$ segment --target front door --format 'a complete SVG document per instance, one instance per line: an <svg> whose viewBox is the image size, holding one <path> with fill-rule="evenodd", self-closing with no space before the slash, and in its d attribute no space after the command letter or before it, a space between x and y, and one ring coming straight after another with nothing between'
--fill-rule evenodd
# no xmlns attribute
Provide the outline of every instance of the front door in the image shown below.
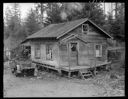
<svg viewBox="0 0 128 99"><path fill-rule="evenodd" d="M77 66L78 64L78 46L77 42L71 42L70 45L69 49L70 47L70 65L73 66Z"/></svg>

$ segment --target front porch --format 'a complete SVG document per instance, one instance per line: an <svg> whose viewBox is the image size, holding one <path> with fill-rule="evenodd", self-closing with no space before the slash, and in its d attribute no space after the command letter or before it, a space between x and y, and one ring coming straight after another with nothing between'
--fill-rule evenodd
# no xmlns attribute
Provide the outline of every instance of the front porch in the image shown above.
<svg viewBox="0 0 128 99"><path fill-rule="evenodd" d="M90 65L86 66L61 66L59 67L54 65L56 64L51 64L44 62L45 63L41 62L37 62L33 61L33 63L34 63L42 68L45 68L47 70L51 70L56 71L61 75L65 75L69 77L69 78L72 77L73 73L74 74L78 75L76 74L80 72L84 72L84 73L88 71L89 70L94 70L95 73L95 70L99 67L103 67L107 68L108 66L108 64L112 63L110 62L105 61L107 62L96 62L96 65L94 66L88 66Z"/></svg>
<svg viewBox="0 0 128 99"><path fill-rule="evenodd" d="M98 67L112 63L110 62L99 62L101 61L95 63L97 64L94 66L86 65L88 66L65 66L59 67L62 69L60 70L71 71L79 71L80 70L94 68Z"/></svg>
<svg viewBox="0 0 128 99"><path fill-rule="evenodd" d="M96 65L94 66L88 66L90 65L82 66L64 66L60 68L62 74L65 72L69 78L73 76L73 74L77 73L75 74L79 75L80 74L83 75L84 73L84 76L91 76L89 75L93 76L91 75L96 75L98 71L98 68L103 68L107 70L112 67L109 65L111 62L96 62Z"/></svg>

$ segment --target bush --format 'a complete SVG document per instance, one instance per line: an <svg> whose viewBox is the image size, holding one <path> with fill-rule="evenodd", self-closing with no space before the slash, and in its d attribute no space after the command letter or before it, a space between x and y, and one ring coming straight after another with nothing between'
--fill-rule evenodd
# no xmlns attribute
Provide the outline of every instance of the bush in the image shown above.
<svg viewBox="0 0 128 99"><path fill-rule="evenodd" d="M108 58L110 61L114 61L119 60L121 53L120 52L110 51L108 53Z"/></svg>
<svg viewBox="0 0 128 99"><path fill-rule="evenodd" d="M23 49L23 47L19 46L13 50L12 53L11 58L16 58L14 59L20 60L25 59L25 60L30 58L30 54L29 56L30 52L28 49Z"/></svg>

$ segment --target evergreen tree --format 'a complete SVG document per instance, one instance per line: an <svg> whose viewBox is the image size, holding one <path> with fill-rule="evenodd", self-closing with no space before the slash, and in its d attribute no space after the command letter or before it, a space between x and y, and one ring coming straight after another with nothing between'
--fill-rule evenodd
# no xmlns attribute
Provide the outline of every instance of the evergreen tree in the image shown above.
<svg viewBox="0 0 128 99"><path fill-rule="evenodd" d="M6 40L9 36L9 32L6 25L5 26L5 21L4 23L4 40Z"/></svg>
<svg viewBox="0 0 128 99"><path fill-rule="evenodd" d="M30 35L40 30L41 28L40 24L38 22L36 15L36 11L32 9L31 9L26 19L25 26L27 30L27 35Z"/></svg>
<svg viewBox="0 0 128 99"><path fill-rule="evenodd" d="M19 29L21 25L20 12L19 8L19 4L17 3L13 4L12 5L12 9L10 9L8 8L5 14L6 14L5 23L6 21L5 25L6 23L7 28L6 28L10 35L11 36L15 38L16 37L17 37Z"/></svg>
<svg viewBox="0 0 128 99"><path fill-rule="evenodd" d="M63 20L62 19L60 15L62 10L62 8L61 3L39 3L39 5L38 3L36 8L40 13L41 15L39 16L42 16L41 19L42 17L41 21L44 25L45 26L46 26L53 23L59 23L65 21Z"/></svg>
<svg viewBox="0 0 128 99"><path fill-rule="evenodd" d="M61 4L55 3L49 3L47 4L48 6L49 11L48 9L47 11L48 21L49 19L51 23L57 23L66 21L70 21L82 18L88 18L95 22L97 25L102 26L104 25L105 21L105 16L101 7L101 4L99 3L59 3Z"/></svg>
<svg viewBox="0 0 128 99"><path fill-rule="evenodd" d="M109 33L116 39L120 40L124 40L125 36L125 24L124 17L125 19L124 12L125 10L124 3L120 3L120 6L118 3L118 8L117 6L115 10L116 12L115 19L113 19L111 14L109 14L105 25L104 24L104 29Z"/></svg>
<svg viewBox="0 0 128 99"><path fill-rule="evenodd" d="M10 20L12 16L12 12L10 8L8 6L5 11L5 16L3 22L4 20L4 39L6 39L10 36L11 30L9 28Z"/></svg>
<svg viewBox="0 0 128 99"><path fill-rule="evenodd" d="M90 19L98 25L101 26L105 23L105 16L101 7L101 4L99 3L79 3L79 6L75 9L72 10L70 15L68 16L69 20L71 20L83 18L89 18Z"/></svg>

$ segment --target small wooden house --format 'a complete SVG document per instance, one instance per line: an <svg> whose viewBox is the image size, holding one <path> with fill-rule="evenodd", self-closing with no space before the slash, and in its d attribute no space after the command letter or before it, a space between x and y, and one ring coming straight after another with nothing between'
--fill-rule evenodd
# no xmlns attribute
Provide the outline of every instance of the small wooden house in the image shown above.
<svg viewBox="0 0 128 99"><path fill-rule="evenodd" d="M26 44L31 46L31 57L32 61L39 65L40 65L54 69L61 71L75 71L88 68L91 68L107 64L108 63L107 58L107 47L108 47L107 43L107 39L111 39L112 37L107 33L99 27L89 19L85 18L77 20L74 21L56 24L51 24L37 32L29 36L28 36L26 40L22 42L22 44Z"/></svg>

